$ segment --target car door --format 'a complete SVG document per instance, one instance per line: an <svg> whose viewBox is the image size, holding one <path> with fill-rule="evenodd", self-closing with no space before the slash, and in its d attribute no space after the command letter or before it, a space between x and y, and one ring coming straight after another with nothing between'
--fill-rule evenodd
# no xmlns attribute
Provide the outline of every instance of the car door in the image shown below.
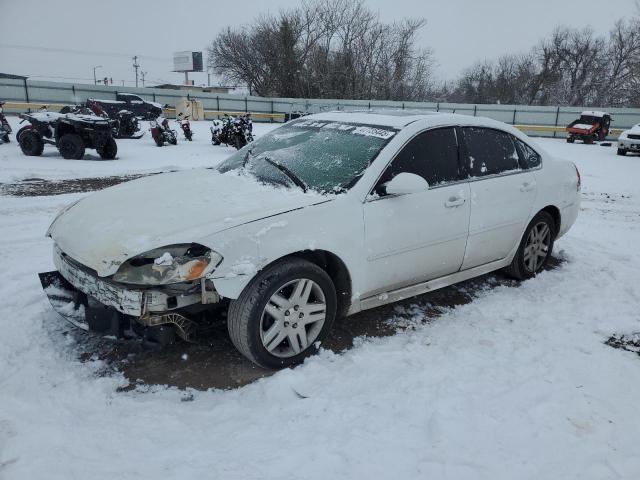
<svg viewBox="0 0 640 480"><path fill-rule="evenodd" d="M371 295L422 282L458 271L463 261L470 213L469 198L469 186L464 177L455 128L450 127L430 130L420 133L404 146L384 172L364 205L365 247L367 277L365 282L367 294ZM417 193L394 196L386 195L382 186L396 175L403 172L421 175L429 184L429 189Z"/></svg>
<svg viewBox="0 0 640 480"><path fill-rule="evenodd" d="M471 206L468 241L462 270L471 268L505 258L521 240L521 236L531 213L537 190L535 174L531 168L523 168L515 137L506 132L487 128L465 127L462 131L467 169L470 177Z"/></svg>

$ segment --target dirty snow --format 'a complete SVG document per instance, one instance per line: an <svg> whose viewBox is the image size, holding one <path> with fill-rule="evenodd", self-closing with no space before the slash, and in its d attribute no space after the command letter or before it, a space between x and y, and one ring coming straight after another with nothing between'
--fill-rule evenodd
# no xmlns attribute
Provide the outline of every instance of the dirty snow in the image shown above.
<svg viewBox="0 0 640 480"><path fill-rule="evenodd" d="M454 308L425 324L420 307L410 309L416 328L403 328L391 338L360 339L354 348L342 354L324 352L298 367L232 391L185 392L161 386L140 387L127 393L116 390L127 383L122 376L100 376L101 361L80 362L75 339L45 300L36 273L52 269L51 246L43 233L60 208L84 194L23 198L0 196L0 256L4 268L0 286L0 479L91 479L192 478L260 479L293 478L316 479L398 478L405 479L569 479L638 478L640 474L640 360L636 353L609 347L604 342L614 333L631 336L640 331L640 157L616 157L615 149L543 140L545 149L573 160L581 170L583 182L583 210L574 228L555 247L564 264L516 287L501 286L480 293L471 304ZM149 138L119 142L119 161L63 161L49 152L42 158L24 158L14 144L0 146L0 182L32 177L51 178L89 177L200 166L217 162L233 150L209 145L205 122L194 122L194 143L157 149Z"/></svg>

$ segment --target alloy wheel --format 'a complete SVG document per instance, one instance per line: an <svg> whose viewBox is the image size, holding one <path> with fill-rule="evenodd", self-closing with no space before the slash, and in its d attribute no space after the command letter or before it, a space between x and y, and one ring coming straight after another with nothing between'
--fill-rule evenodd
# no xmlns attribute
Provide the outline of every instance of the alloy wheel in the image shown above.
<svg viewBox="0 0 640 480"><path fill-rule="evenodd" d="M524 264L526 269L532 273L536 273L543 265L549 253L551 241L551 230L546 222L539 222L530 230L524 250Z"/></svg>
<svg viewBox="0 0 640 480"><path fill-rule="evenodd" d="M289 358L301 353L314 343L321 331L325 322L327 306L324 293L319 285L310 279L301 278L287 282L272 295L264 308L260 323L260 336L263 346L270 354L282 358Z"/></svg>

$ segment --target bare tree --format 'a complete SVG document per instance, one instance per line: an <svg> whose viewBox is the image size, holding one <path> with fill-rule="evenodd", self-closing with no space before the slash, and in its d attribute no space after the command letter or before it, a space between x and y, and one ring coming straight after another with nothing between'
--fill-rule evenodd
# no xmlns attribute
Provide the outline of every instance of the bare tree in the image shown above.
<svg viewBox="0 0 640 480"><path fill-rule="evenodd" d="M362 0L317 0L303 2L300 7L280 12L278 16L263 17L240 29L228 29L217 36L208 49L209 67L230 81L245 83L256 94L266 96L402 100L425 100L432 89L432 51L416 47L418 31L426 25L423 19L410 19L391 24L381 23L379 16L366 7Z"/></svg>

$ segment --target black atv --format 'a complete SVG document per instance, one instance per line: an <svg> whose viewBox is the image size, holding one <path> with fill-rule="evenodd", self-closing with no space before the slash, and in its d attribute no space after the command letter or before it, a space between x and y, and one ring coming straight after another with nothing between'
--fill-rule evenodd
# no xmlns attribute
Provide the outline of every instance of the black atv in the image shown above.
<svg viewBox="0 0 640 480"><path fill-rule="evenodd" d="M71 113L80 114L92 114L102 118L112 119L114 121L113 126L113 137L117 139L140 139L145 133L140 131L139 119L130 110L121 110L116 112L105 110L99 102L89 98L88 100L80 104L64 106L59 112L63 114Z"/></svg>
<svg viewBox="0 0 640 480"><path fill-rule="evenodd" d="M117 145L113 137L114 121L88 114L74 113L63 114L51 112L39 112L37 113L21 114L22 122L27 121L31 123L21 128L17 133L16 137L24 154L28 156L38 156L42 154L45 144L55 145L64 159L83 159L86 148L96 149L101 158L105 160L115 159L117 152Z"/></svg>

